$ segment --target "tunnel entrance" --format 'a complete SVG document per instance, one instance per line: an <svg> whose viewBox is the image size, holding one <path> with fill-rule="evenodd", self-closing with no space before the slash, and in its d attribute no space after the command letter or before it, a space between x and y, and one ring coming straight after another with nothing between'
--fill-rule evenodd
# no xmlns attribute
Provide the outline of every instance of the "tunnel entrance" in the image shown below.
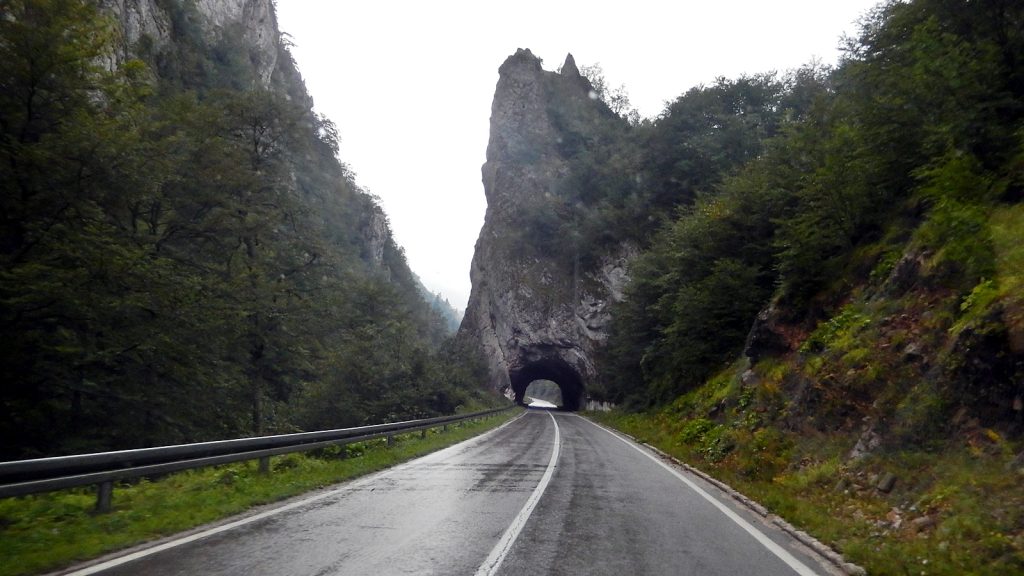
<svg viewBox="0 0 1024 576"><path fill-rule="evenodd" d="M538 360L527 364L521 368L510 372L510 380L516 403L525 405L527 388L534 382L547 380L556 383L561 393L561 409L569 411L577 411L581 409L584 397L584 387L577 371L566 362L558 358Z"/></svg>

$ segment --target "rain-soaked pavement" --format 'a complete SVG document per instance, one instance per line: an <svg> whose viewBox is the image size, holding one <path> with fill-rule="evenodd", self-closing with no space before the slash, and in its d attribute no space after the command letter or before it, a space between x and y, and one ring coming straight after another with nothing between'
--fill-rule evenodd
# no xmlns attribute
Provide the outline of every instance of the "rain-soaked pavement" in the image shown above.
<svg viewBox="0 0 1024 576"><path fill-rule="evenodd" d="M440 575L526 574L649 575L760 575L823 574L831 572L772 526L720 496L714 488L687 475L692 487L642 451L575 414L530 409L525 415L494 432L384 472L336 487L309 502L291 503L292 508L94 573L109 575L242 575L246 576L435 574ZM556 426L561 443L555 455Z"/></svg>

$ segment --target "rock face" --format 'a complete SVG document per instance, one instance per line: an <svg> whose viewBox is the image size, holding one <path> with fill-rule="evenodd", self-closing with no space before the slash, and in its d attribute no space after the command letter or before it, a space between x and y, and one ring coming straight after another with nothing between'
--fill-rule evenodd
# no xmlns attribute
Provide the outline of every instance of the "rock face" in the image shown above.
<svg viewBox="0 0 1024 576"><path fill-rule="evenodd" d="M278 64L280 35L273 0L197 0L191 5L162 2L158 0L101 0L100 5L113 14L120 24L122 51L114 56L110 65L116 65L130 56L140 41L144 39L157 51L173 41L173 10L179 11L186 18L198 15L203 32L213 40L232 26L239 28L245 43L250 49L250 58L254 66L256 78L263 87L268 87Z"/></svg>
<svg viewBox="0 0 1024 576"><path fill-rule="evenodd" d="M281 36L273 0L98 0L99 7L113 18L118 36L116 53L110 54L105 62L111 70L132 58L145 58L144 53L174 60L176 44L202 43L206 52L228 40L233 50L241 51L247 58L242 58L251 73L251 79L262 88L283 94L291 101L311 111L313 102ZM354 211L361 214L356 226L360 240L363 260L375 271L387 279L406 276L401 270L392 270L384 254L393 241L386 213L367 198ZM310 197L309 201L320 207L320 199ZM296 192L299 186L293 174Z"/></svg>
<svg viewBox="0 0 1024 576"><path fill-rule="evenodd" d="M171 23L168 14L161 8L156 0L105 0L100 5L116 16L121 26L124 48L128 49L144 36L148 36L157 47L162 47L170 40L171 32Z"/></svg>
<svg viewBox="0 0 1024 576"><path fill-rule="evenodd" d="M582 407L588 386L597 376L593 359L595 350L606 338L610 303L622 299L627 277L627 264L635 252L624 246L605 254L587 270L577 259L573 262L534 250L523 250L524 216L555 212L559 182L567 176L568 164L561 151L567 118L576 125L576 136L587 128L583 119L614 117L605 104L590 97L591 84L579 74L570 54L560 74L542 70L541 61L528 50L520 49L502 64L492 106L489 143L482 176L488 207L471 268L472 292L459 336L478 344L487 362L491 387L520 402L527 387L534 380L552 380L561 387L564 408L572 410Z"/></svg>
<svg viewBox="0 0 1024 576"><path fill-rule="evenodd" d="M384 273L388 278L392 275L385 262L385 250L390 239L391 235L386 214L379 206L375 206L365 216L361 234L366 250L366 257L369 262Z"/></svg>

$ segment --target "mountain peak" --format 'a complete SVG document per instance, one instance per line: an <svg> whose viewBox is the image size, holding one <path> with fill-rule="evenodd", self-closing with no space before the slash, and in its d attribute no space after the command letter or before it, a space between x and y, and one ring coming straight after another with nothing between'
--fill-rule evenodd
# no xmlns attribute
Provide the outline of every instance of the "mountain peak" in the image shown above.
<svg viewBox="0 0 1024 576"><path fill-rule="evenodd" d="M569 77L580 77L580 72L571 53L568 53L561 69L561 75Z"/></svg>

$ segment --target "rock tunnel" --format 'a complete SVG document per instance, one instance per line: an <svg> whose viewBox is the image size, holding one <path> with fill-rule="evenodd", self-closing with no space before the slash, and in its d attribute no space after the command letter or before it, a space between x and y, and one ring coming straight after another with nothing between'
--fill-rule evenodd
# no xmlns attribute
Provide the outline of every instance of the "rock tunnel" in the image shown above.
<svg viewBox="0 0 1024 576"><path fill-rule="evenodd" d="M577 411L583 407L585 389L581 377L575 368L560 358L545 358L527 363L520 368L511 370L509 374L511 386L517 404L524 404L524 397L527 389L531 383L537 380L549 380L554 382L558 385L562 395L562 410Z"/></svg>

